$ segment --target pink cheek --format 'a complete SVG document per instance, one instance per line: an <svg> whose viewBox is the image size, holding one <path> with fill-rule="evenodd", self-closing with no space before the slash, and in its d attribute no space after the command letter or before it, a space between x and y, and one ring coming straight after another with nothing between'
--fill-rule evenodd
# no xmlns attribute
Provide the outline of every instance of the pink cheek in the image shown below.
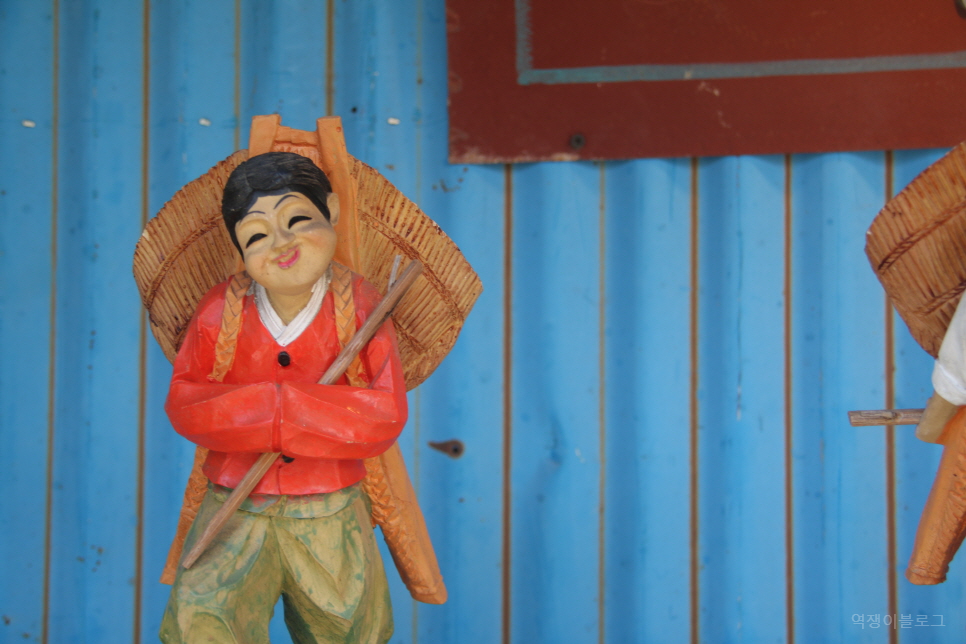
<svg viewBox="0 0 966 644"><path fill-rule="evenodd" d="M270 262L268 262L262 257L256 255L248 257L244 261L245 265L249 268L250 272L263 273L267 271L270 267Z"/></svg>

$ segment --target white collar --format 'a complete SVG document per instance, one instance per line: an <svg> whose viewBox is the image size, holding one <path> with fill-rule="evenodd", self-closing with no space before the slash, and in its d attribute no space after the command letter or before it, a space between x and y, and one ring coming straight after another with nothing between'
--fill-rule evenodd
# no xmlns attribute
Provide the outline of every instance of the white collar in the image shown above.
<svg viewBox="0 0 966 644"><path fill-rule="evenodd" d="M289 324L285 325L270 303L266 289L257 282L253 282L255 301L261 322L273 337L278 345L283 347L289 344L299 337L304 330L310 325L319 311L328 288L331 277L331 268L323 274L312 288L312 296L306 305Z"/></svg>

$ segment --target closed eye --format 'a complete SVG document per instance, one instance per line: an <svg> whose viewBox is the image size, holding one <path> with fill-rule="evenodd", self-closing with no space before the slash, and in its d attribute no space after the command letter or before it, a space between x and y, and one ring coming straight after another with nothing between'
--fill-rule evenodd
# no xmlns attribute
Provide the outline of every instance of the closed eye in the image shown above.
<svg viewBox="0 0 966 644"><path fill-rule="evenodd" d="M301 221L311 221L311 217L303 215L296 215L291 218L288 224L288 227L291 228L297 223Z"/></svg>
<svg viewBox="0 0 966 644"><path fill-rule="evenodd" d="M267 237L267 235L263 233L256 233L249 238L245 245L246 248L250 247L252 244L261 239Z"/></svg>

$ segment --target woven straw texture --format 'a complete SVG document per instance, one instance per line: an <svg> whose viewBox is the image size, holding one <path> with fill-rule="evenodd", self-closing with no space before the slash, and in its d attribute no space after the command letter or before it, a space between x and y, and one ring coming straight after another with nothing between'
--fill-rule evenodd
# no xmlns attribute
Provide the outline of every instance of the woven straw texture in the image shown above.
<svg viewBox="0 0 966 644"><path fill-rule="evenodd" d="M482 283L455 245L438 226L378 172L350 156L350 172L357 185L357 204L362 262L360 273L384 293L395 255L424 262L424 272L393 314L408 389L414 388L429 376L451 349L468 314L482 290ZM133 272L154 334L166 356L173 361L198 302L208 290L240 269L238 255L224 226L220 210L222 190L230 172L249 155L241 149L178 192L147 225L136 247Z"/></svg>
<svg viewBox="0 0 966 644"><path fill-rule="evenodd" d="M943 337L966 285L966 142L959 145L924 171L888 203L872 222L867 234L866 253L879 279L916 341L932 356L937 356Z"/></svg>

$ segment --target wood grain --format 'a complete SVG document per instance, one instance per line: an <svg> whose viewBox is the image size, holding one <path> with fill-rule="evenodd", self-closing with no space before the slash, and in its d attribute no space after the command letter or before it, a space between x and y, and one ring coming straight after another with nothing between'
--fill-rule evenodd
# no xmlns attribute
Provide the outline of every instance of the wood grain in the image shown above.
<svg viewBox="0 0 966 644"><path fill-rule="evenodd" d="M893 409L891 410L865 410L849 411L848 415L850 423L853 427L866 426L889 425L916 425L920 420L924 409Z"/></svg>

